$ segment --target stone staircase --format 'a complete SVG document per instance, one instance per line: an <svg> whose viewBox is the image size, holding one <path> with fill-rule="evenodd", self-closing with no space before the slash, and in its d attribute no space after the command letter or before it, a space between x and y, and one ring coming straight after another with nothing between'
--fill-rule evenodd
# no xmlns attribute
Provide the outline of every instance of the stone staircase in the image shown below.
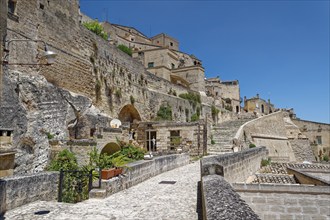
<svg viewBox="0 0 330 220"><path fill-rule="evenodd" d="M252 118L248 118L236 119L220 123L212 128L211 134L212 134L214 144L211 143L208 147L208 153L211 154L220 154L231 153L233 152L232 145L232 141L236 133L240 127L240 126L249 121L253 119L254 119L254 117Z"/></svg>

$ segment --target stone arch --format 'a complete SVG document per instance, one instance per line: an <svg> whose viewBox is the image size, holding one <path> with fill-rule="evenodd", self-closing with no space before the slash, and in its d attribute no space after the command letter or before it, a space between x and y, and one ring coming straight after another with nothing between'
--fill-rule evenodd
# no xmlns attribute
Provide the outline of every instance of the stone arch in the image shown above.
<svg viewBox="0 0 330 220"><path fill-rule="evenodd" d="M125 105L121 110L118 115L118 119L123 122L128 122L133 123L134 120L141 121L141 117L139 113L135 107L133 105L129 104L127 105Z"/></svg>
<svg viewBox="0 0 330 220"><path fill-rule="evenodd" d="M117 143L113 142L111 142L107 143L103 148L102 147L101 154L106 154L111 155L115 153L116 152L121 150L121 148Z"/></svg>

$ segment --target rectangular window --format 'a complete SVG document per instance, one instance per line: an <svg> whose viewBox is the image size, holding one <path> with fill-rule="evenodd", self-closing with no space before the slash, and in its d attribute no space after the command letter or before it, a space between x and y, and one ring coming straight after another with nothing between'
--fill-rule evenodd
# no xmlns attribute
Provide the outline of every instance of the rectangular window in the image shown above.
<svg viewBox="0 0 330 220"><path fill-rule="evenodd" d="M154 62L149 62L148 64L148 68L154 67Z"/></svg>
<svg viewBox="0 0 330 220"><path fill-rule="evenodd" d="M181 141L180 130L173 130L171 131L170 132L170 150L175 150L181 145Z"/></svg>
<svg viewBox="0 0 330 220"><path fill-rule="evenodd" d="M317 143L318 145L322 145L322 136L316 136Z"/></svg>
<svg viewBox="0 0 330 220"><path fill-rule="evenodd" d="M156 140L157 138L156 133L157 135L156 131L146 131L146 143L148 153L150 150L150 145L151 147L151 151L153 152L157 151L157 144Z"/></svg>

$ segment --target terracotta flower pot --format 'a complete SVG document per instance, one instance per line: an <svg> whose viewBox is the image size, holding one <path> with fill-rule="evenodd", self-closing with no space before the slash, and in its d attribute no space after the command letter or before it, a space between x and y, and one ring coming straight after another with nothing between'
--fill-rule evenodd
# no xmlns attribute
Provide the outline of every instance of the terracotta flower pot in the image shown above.
<svg viewBox="0 0 330 220"><path fill-rule="evenodd" d="M121 168L116 168L115 171L115 176L117 176L122 173L123 169Z"/></svg>
<svg viewBox="0 0 330 220"><path fill-rule="evenodd" d="M115 176L115 171L116 169L114 168L110 168L112 169L102 169L101 174L101 178L104 179L109 179Z"/></svg>

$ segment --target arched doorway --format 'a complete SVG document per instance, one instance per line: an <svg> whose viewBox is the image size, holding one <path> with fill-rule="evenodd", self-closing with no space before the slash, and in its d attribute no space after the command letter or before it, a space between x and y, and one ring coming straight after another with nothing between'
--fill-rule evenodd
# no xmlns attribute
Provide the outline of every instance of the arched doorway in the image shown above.
<svg viewBox="0 0 330 220"><path fill-rule="evenodd" d="M102 154L112 155L113 154L116 152L121 150L121 148L117 143L111 142L107 144L102 148L101 153Z"/></svg>
<svg viewBox="0 0 330 220"><path fill-rule="evenodd" d="M123 122L128 122L133 123L134 120L141 121L141 118L139 113L135 107L133 105L129 104L127 105L125 105L121 110L118 115L119 120Z"/></svg>
<svg viewBox="0 0 330 220"><path fill-rule="evenodd" d="M264 113L264 105L262 103L261 108L261 112Z"/></svg>

